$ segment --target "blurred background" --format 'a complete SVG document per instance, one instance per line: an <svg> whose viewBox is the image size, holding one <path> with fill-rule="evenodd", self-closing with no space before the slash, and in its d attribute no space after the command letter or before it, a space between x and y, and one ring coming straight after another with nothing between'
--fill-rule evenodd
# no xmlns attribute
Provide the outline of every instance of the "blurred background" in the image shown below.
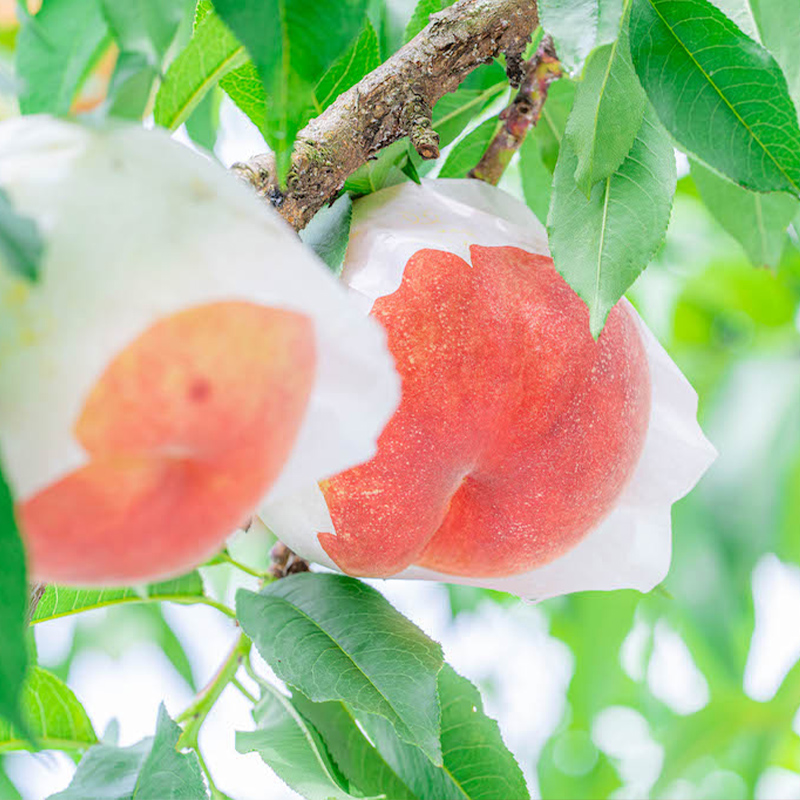
<svg viewBox="0 0 800 800"><path fill-rule="evenodd" d="M674 552L668 580L654 592L585 593L532 605L509 596L476 589L422 583L373 582L397 607L443 645L447 661L481 688L488 713L496 718L535 795L545 798L800 799L800 290L800 247L794 226L789 229L777 271L753 269L739 245L711 218L699 200L685 160L678 154L680 181L666 244L628 296L699 393L701 423L720 456L696 490L673 508ZM38 661L69 682L99 733L116 725L122 746L152 733L161 700L174 717L210 678L237 635L229 620L210 608L144 604L104 609L36 626ZM296 798L253 753L243 757L234 751L234 731L253 728L246 701L229 685L205 726L199 741L219 787L237 800ZM75 765L62 753L10 754L0 757L0 800L38 800L67 786ZM260 134L227 100L212 92L213 116L190 119L191 139L205 144L225 166L264 149ZM206 579L223 598L233 592L227 565L205 569ZM7 57L13 44L13 24L0 13L0 42ZM263 556L268 543L250 534L233 545ZM521 183L512 163L503 187L521 197ZM413 4L389 4L400 30ZM12 109L7 90L0 83L0 116ZM189 143L186 129L176 135Z"/></svg>

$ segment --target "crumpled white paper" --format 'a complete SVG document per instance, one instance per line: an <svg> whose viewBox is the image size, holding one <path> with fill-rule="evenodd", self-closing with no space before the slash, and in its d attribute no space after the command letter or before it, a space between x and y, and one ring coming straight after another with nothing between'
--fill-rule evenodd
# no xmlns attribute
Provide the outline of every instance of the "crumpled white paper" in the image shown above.
<svg viewBox="0 0 800 800"><path fill-rule="evenodd" d="M377 437L399 402L399 382L380 326L352 306L343 287L275 212L223 168L170 139L166 132L127 125L98 129L42 116L11 120L0 124L0 183L19 212L35 219L47 244L39 281L31 284L0 268L0 448L7 477L18 500L23 500L87 462L87 456L73 436L73 426L90 390L108 363L124 346L163 316L210 301L241 300L302 312L314 322L317 370L309 404L291 455L268 496L274 498L368 459L375 451Z"/></svg>
<svg viewBox="0 0 800 800"><path fill-rule="evenodd" d="M647 592L665 578L671 557L671 506L695 485L717 454L696 423L697 395L632 307L648 354L652 388L651 416L644 447L633 477L610 514L570 551L550 563L528 572L501 578L464 578L411 566L392 579L423 579L488 587L536 600L577 591L633 588ZM407 261L418 249L429 248L451 251L470 263L469 245L514 246L539 254L548 254L546 231L526 206L499 189L474 180L424 180L422 187L408 182L373 194L355 203L352 232L342 275L357 303L367 314L376 299L399 288ZM323 494L317 485L309 485L299 492L263 507L260 516L282 541L306 559L337 569L317 540L317 531L335 531Z"/></svg>

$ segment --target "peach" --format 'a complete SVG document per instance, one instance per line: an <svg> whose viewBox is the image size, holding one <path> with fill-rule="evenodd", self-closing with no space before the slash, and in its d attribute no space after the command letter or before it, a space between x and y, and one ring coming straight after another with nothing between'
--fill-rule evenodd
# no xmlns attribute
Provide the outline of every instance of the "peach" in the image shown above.
<svg viewBox="0 0 800 800"><path fill-rule="evenodd" d="M371 314L383 324L402 380L402 404L379 438L377 457L321 484L337 535L320 533L321 544L339 568L351 574L387 577L414 563L449 574L494 576L523 572L548 562L569 549L608 513L632 474L642 448L650 411L650 387L646 356L634 322L625 308L616 306L598 343L589 334L588 309L558 274L549 258L508 247L471 247L472 265L444 251L421 250L408 261L399 290L376 301Z"/></svg>
<svg viewBox="0 0 800 800"><path fill-rule="evenodd" d="M591 338L588 309L557 272L547 252L546 234L528 209L500 190L476 181L427 181L385 189L356 203L343 276L355 301L383 326L402 381L402 403L379 438L377 455L369 461L261 507L261 518L287 545L305 557L354 575L439 580L486 586L538 599L577 590L631 587L648 590L662 579L669 564L671 503L690 489L714 457L696 422L696 395L625 300L614 308L598 341Z"/></svg>
<svg viewBox="0 0 800 800"><path fill-rule="evenodd" d="M93 388L75 425L75 436L90 456L89 463L35 494L21 505L21 522L35 570L58 582L88 581L136 582L147 576L153 565L169 574L204 559L241 522L248 509L254 508L280 471L294 443L307 406L315 371L313 326L308 318L296 313L240 302L222 302L189 309L159 320L115 357ZM78 564L71 555L85 553Z"/></svg>
<svg viewBox="0 0 800 800"><path fill-rule="evenodd" d="M360 463L374 454L378 434L398 404L399 384L380 326L352 307L343 288L277 215L224 170L160 133L125 124L101 130L43 117L29 117L0 124L0 174L16 207L36 220L46 243L39 279L32 283L0 267L0 456L14 495L34 579L80 585L128 584L166 578L190 569L220 550L225 540L262 502Z"/></svg>

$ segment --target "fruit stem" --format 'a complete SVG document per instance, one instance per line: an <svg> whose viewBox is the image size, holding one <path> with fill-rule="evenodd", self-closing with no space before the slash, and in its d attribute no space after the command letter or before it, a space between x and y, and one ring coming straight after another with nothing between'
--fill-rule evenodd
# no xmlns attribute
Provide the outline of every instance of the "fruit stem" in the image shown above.
<svg viewBox="0 0 800 800"><path fill-rule="evenodd" d="M260 579L264 579L270 576L268 572L255 569L233 558L226 552L224 551L217 556L217 563L225 563L230 565L249 575Z"/></svg>
<svg viewBox="0 0 800 800"><path fill-rule="evenodd" d="M177 723L185 723L183 732L178 742L179 747L186 747L197 750L199 732L206 718L224 690L235 678L236 673L249 654L252 644L250 639L242 633L212 679L189 706L177 718Z"/></svg>

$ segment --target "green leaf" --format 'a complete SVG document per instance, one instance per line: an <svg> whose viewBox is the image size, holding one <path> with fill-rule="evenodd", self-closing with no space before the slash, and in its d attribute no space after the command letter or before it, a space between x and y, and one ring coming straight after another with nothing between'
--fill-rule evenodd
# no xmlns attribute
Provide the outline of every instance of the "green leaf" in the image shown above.
<svg viewBox="0 0 800 800"><path fill-rule="evenodd" d="M380 753L363 734L355 718L342 702L313 703L300 693L295 691L291 702L304 718L310 722L322 738L331 757L346 779L363 793L371 795L382 795L393 800L417 800L416 796L386 762Z"/></svg>
<svg viewBox="0 0 800 800"><path fill-rule="evenodd" d="M504 75L502 80L484 89L473 89L461 87L454 92L443 96L435 105L432 116L434 129L439 133L439 143L442 148L454 141L468 124L508 87Z"/></svg>
<svg viewBox="0 0 800 800"><path fill-rule="evenodd" d="M263 83L253 62L249 61L242 66L224 76L220 82L221 87L241 111L243 111L267 140L267 103Z"/></svg>
<svg viewBox="0 0 800 800"><path fill-rule="evenodd" d="M195 598L203 596L203 584L199 573L195 571L184 576L170 581L152 584L141 590L129 588L95 589L81 589L48 585L31 619L33 624L93 609L128 603L149 602L188 602Z"/></svg>
<svg viewBox="0 0 800 800"><path fill-rule="evenodd" d="M16 6L23 17L16 43L16 73L23 84L18 100L22 114L45 113L64 115L68 113L73 100L86 77L109 43L109 31L97 0L45 0L37 14L31 15L24 11L23 3Z"/></svg>
<svg viewBox="0 0 800 800"><path fill-rule="evenodd" d="M352 219L352 202L349 195L345 194L329 207L324 208L315 215L311 222L300 234L301 240L314 251L331 270L334 274L340 275L349 238Z"/></svg>
<svg viewBox="0 0 800 800"><path fill-rule="evenodd" d="M344 190L359 196L366 195L395 184L405 182L406 179L400 168L406 159L408 152L408 138L403 138L380 151L377 157L369 161L354 172L345 180Z"/></svg>
<svg viewBox="0 0 800 800"><path fill-rule="evenodd" d="M542 224L546 225L548 212L551 200L553 178L551 173L546 167L542 159L538 144L534 136L529 135L524 139L520 150L519 167L523 193L526 202Z"/></svg>
<svg viewBox="0 0 800 800"><path fill-rule="evenodd" d="M439 173L440 178L465 178L471 169L476 166L488 147L499 127L498 119L488 119L468 134L452 148Z"/></svg>
<svg viewBox="0 0 800 800"><path fill-rule="evenodd" d="M627 155L641 126L646 100L630 60L628 33L626 24L614 43L602 46L594 51L587 62L582 79L577 88L574 104L566 126L565 136L578 160L575 178L577 185L587 197L595 183L608 177L618 169Z"/></svg>
<svg viewBox="0 0 800 800"><path fill-rule="evenodd" d="M146 800L200 800L209 797L196 753L180 753L175 749L182 729L170 719L163 705L159 709L155 737L149 737L130 747L120 748L102 744L91 748L80 762L73 779L66 790L50 796L49 800Z"/></svg>
<svg viewBox="0 0 800 800"><path fill-rule="evenodd" d="M622 0L599 0L598 7L598 23L597 30L596 45L600 46L607 43L613 42L617 37L623 12L623 5L628 5Z"/></svg>
<svg viewBox="0 0 800 800"><path fill-rule="evenodd" d="M154 109L155 122L170 130L174 130L186 119L208 91L225 75L245 62L246 56L245 49L216 14L206 13L200 20L190 41L169 67L157 94Z"/></svg>
<svg viewBox="0 0 800 800"><path fill-rule="evenodd" d="M404 32L404 42L408 42L413 38L428 25L430 15L442 10L442 4L441 0L417 0L416 6Z"/></svg>
<svg viewBox="0 0 800 800"><path fill-rule="evenodd" d="M24 549L19 535L15 518L13 498L4 476L0 470L0 631L2 631L0 661L0 714L25 735L29 733L21 712L21 694L28 663L28 658L25 637L28 602L28 589Z"/></svg>
<svg viewBox="0 0 800 800"><path fill-rule="evenodd" d="M332 65L318 82L314 91L316 112L321 113L340 95L356 84L366 75L379 66L381 62L377 35L371 23L367 20L361 33L349 50Z"/></svg>
<svg viewBox="0 0 800 800"><path fill-rule="evenodd" d="M796 110L800 111L800 49L797 45L800 40L800 0L748 0L753 13L761 42L775 58L782 69L787 82L790 95L793 100Z"/></svg>
<svg viewBox="0 0 800 800"><path fill-rule="evenodd" d="M33 667L24 685L22 695L22 715L35 739L38 750L83 750L97 743L97 737L85 710L68 686L53 674L39 667ZM11 725L0 721L0 753L12 750L29 749L30 745Z"/></svg>
<svg viewBox="0 0 800 800"><path fill-rule="evenodd" d="M151 748L152 740L149 738L129 747L123 748L101 744L90 748L78 765L76 772L69 786L63 791L50 796L47 800L113 800L133 800L139 773Z"/></svg>
<svg viewBox="0 0 800 800"><path fill-rule="evenodd" d="M544 104L539 122L533 131L533 135L539 145L542 161L552 174L555 169L562 140L575 97L576 91L576 84L567 78L563 78L550 85L548 95Z"/></svg>
<svg viewBox="0 0 800 800"><path fill-rule="evenodd" d="M307 119L309 107L313 105L313 90L320 76L346 51L362 27L366 10L366 0L317 0L312 5L305 0L213 0L216 11L246 47L261 79L269 102L266 111L265 137L275 154L279 177L282 182L288 173L292 146L297 133Z"/></svg>
<svg viewBox="0 0 800 800"><path fill-rule="evenodd" d="M706 0L632 0L630 27L631 56L640 80L662 123L682 147L737 183L757 191L788 191L800 195L800 129L784 76L774 59L763 47L747 37L720 11Z"/></svg>
<svg viewBox="0 0 800 800"><path fill-rule="evenodd" d="M118 57L115 68L109 85L107 102L104 108L108 116L130 120L137 120L142 117L150 101L154 85L159 75L158 68L147 63L144 55L133 52L121 52Z"/></svg>
<svg viewBox="0 0 800 800"><path fill-rule="evenodd" d="M193 3L183 0L99 0L110 30L120 50L115 69L110 82L108 111L110 115L130 119L140 119L148 104L154 85L160 74L161 65L182 23L193 10Z"/></svg>
<svg viewBox="0 0 800 800"><path fill-rule="evenodd" d="M143 762L136 786L134 800L195 800L209 797L196 752L180 753L176 749L182 730L170 717L162 703L159 711L155 734L150 751Z"/></svg>
<svg viewBox="0 0 800 800"><path fill-rule="evenodd" d="M556 268L589 307L591 332L596 338L602 329L608 313L646 266L663 240L669 220L676 182L676 166L671 142L649 109L645 113L641 128L627 158L613 175L594 186L588 201L574 181L577 158L567 143L561 150L554 178L552 201L548 221L549 242Z"/></svg>
<svg viewBox="0 0 800 800"><path fill-rule="evenodd" d="M560 61L568 71L573 73L580 70L584 61L594 46L597 38L599 13L597 0L540 0L538 7L542 26L553 38Z"/></svg>
<svg viewBox="0 0 800 800"><path fill-rule="evenodd" d="M194 3L189 0L99 0L110 30L119 47L121 52L136 53L143 55L150 66L159 66L167 53L181 24L194 7Z"/></svg>
<svg viewBox="0 0 800 800"><path fill-rule="evenodd" d="M193 142L207 151L213 153L217 138L219 122L219 113L222 96L222 92L217 88L212 88L202 99L186 120L186 131Z"/></svg>
<svg viewBox="0 0 800 800"><path fill-rule="evenodd" d="M289 787L309 800L352 800L352 796L340 782L318 733L298 712L289 699L270 686L264 686L262 698L252 712L258 728L254 732L236 732L236 750L241 753L257 752L262 758Z"/></svg>
<svg viewBox="0 0 800 800"><path fill-rule="evenodd" d="M0 760L0 796L5 800L24 800L16 787L7 776L2 760Z"/></svg>
<svg viewBox="0 0 800 800"><path fill-rule="evenodd" d="M418 797L442 800L496 800L500 798L528 799L529 795L523 775L516 761L503 742L496 722L484 714L480 694L470 682L445 665L439 675L439 694L442 711L442 739L443 767L436 767L424 758L418 750L401 742L386 721L376 718L362 720L368 733L392 768Z"/></svg>
<svg viewBox="0 0 800 800"><path fill-rule="evenodd" d="M735 184L709 170L696 161L691 160L691 175L704 202L723 228L741 244L752 264L757 267L777 267L786 241L786 229L800 207L796 198L781 194L757 194Z"/></svg>
<svg viewBox="0 0 800 800"><path fill-rule="evenodd" d="M242 627L280 679L297 688L312 701L341 700L354 710L384 717L392 724L401 739L417 746L435 763L441 764L441 748L439 740L439 708L436 691L436 676L443 663L440 646L426 637L416 626L396 611L376 590L354 579L341 575L307 573L288 577L269 585L259 595L241 589L237 594L237 615Z"/></svg>
<svg viewBox="0 0 800 800"><path fill-rule="evenodd" d="M13 271L30 280L35 280L45 248L37 226L34 220L15 211L8 194L0 188L0 253L6 266Z"/></svg>

